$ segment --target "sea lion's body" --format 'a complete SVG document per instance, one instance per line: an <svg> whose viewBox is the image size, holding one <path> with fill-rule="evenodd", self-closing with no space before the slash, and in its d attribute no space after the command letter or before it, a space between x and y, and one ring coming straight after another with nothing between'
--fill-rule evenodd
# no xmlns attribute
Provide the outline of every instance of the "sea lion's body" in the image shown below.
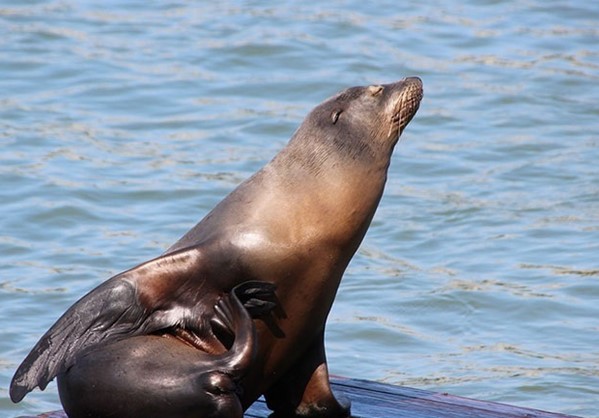
<svg viewBox="0 0 599 418"><path fill-rule="evenodd" d="M325 322L344 271L366 232L382 195L392 152L400 134L417 110L422 94L420 79L411 78L389 85L351 88L317 106L307 117L286 147L266 166L232 192L197 225L160 257L114 277L77 302L42 338L18 370L11 386L11 399L18 401L35 386L44 387L56 374L66 381L77 366L78 353L85 349L101 348L101 342L120 339L140 344L130 336L149 334L172 328L189 330L198 350L219 355L225 351L219 332L209 325L214 315L212 307L222 295L247 279L276 283L280 308L274 320L256 323L258 344L256 356L241 383L243 409L247 408L260 394L265 394L269 406L282 417L303 416L349 416L349 405L340 405L330 390L323 343ZM90 319L71 326L73 316L81 317L81 311ZM48 348L48 340L62 344Z"/></svg>

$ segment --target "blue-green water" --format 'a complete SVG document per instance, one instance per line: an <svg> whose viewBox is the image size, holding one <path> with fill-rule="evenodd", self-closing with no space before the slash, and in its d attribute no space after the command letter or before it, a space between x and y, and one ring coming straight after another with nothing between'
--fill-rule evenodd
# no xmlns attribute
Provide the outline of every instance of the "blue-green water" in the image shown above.
<svg viewBox="0 0 599 418"><path fill-rule="evenodd" d="M0 417L59 409L55 385L30 395L19 406L9 403L7 389L15 368L44 331L75 299L111 275L161 253L241 181L267 162L285 143L310 108L337 91L352 85L388 82L414 74L425 80L425 99L395 152L386 193L364 243L347 271L328 323L327 349L331 372L589 417L599 417L599 68L599 3L590 1L332 1L317 5L299 3L239 2L43 1L5 0L0 5Z"/></svg>

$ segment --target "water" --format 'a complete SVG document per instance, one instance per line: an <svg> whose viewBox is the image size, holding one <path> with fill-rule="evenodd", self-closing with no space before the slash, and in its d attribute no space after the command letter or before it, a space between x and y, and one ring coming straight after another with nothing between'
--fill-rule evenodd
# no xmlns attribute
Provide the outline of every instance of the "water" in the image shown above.
<svg viewBox="0 0 599 418"><path fill-rule="evenodd" d="M420 75L425 82L425 99L394 155L386 193L364 243L347 271L327 325L327 353L333 373L596 418L599 389L599 50L599 4L583 1L385 2L331 1L322 6L296 3L274 6L267 2L101 2L3 0L0 5L0 416L8 417L60 408L55 385L30 395L19 406L9 403L7 389L14 370L45 329L79 296L108 277L162 252L240 182L268 161L282 147L310 108L340 89L354 85L393 81L407 75Z"/></svg>

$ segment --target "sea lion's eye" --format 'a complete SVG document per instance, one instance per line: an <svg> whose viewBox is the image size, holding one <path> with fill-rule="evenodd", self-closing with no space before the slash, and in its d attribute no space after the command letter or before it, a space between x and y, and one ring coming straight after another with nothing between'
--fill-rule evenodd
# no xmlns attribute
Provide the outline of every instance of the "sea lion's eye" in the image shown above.
<svg viewBox="0 0 599 418"><path fill-rule="evenodd" d="M368 92L373 96L377 96L381 94L384 89L384 87L380 85L374 85L368 87Z"/></svg>
<svg viewBox="0 0 599 418"><path fill-rule="evenodd" d="M334 124L338 121L340 114L344 111L342 110L336 110L332 113L331 117L333 125Z"/></svg>

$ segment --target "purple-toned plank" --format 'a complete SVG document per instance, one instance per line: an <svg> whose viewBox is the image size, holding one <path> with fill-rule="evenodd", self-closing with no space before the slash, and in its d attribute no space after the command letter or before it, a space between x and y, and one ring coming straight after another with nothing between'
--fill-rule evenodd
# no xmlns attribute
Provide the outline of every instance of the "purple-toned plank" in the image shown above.
<svg viewBox="0 0 599 418"><path fill-rule="evenodd" d="M334 391L352 399L352 416L356 418L405 418L410 417L429 418L578 418L573 416L548 412L493 402L482 401L419 389L391 385L363 380L334 377L332 381ZM266 418L270 413L262 397L247 410L245 418ZM60 410L39 415L19 418L67 418L65 413Z"/></svg>
<svg viewBox="0 0 599 418"><path fill-rule="evenodd" d="M354 416L367 418L390 417L449 418L456 417L505 418L576 418L572 416L542 411L493 402L482 401L446 394L411 388L355 379L333 378L333 389L352 399L352 412Z"/></svg>

